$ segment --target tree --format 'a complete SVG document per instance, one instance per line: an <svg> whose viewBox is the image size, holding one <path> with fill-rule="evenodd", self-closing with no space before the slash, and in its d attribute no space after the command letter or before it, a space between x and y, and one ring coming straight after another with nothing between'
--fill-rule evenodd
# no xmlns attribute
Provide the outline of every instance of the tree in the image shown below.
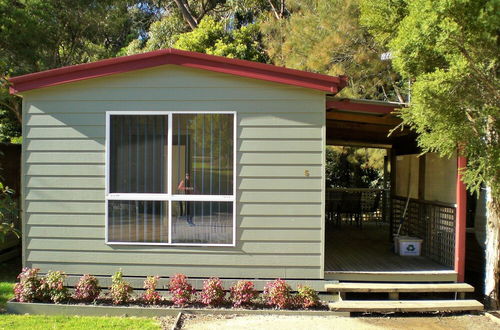
<svg viewBox="0 0 500 330"><path fill-rule="evenodd" d="M19 211L16 199L13 196L15 191L4 185L0 180L0 243L4 243L5 239L11 234L15 235L19 238L21 234L19 230Z"/></svg>
<svg viewBox="0 0 500 330"><path fill-rule="evenodd" d="M386 100L404 102L406 98L406 85L392 68L390 62L379 60L383 50L365 28L359 24L359 17L360 13L359 0L316 0L306 1L292 0L287 2L286 15L278 16L272 11L263 14L261 20L261 27L267 52L273 63L275 64L302 70L332 75L347 75L349 79L349 86L340 92L340 96Z"/></svg>
<svg viewBox="0 0 500 330"><path fill-rule="evenodd" d="M411 105L400 112L403 122L419 133L418 142L424 152L434 151L448 157L456 152L468 159L467 167L460 170L464 182L471 191L478 191L482 185L487 187L489 197L486 257L486 282L485 293L489 298L489 303L495 308L499 306L500 254L499 244L500 236L500 150L499 139L500 93L498 57L500 53L498 35L500 28L500 2L496 0L396 0L385 2L374 0L363 0L362 11L362 21L379 42L386 46L394 55L394 66L404 77L413 80Z"/></svg>
<svg viewBox="0 0 500 330"><path fill-rule="evenodd" d="M131 42L124 50L124 54L131 54L171 47L179 49L199 52L216 55L262 62L266 62L268 60L261 40L262 36L256 19L261 13L271 9L270 1L264 0L222 1L203 1L197 2L184 0L165 3L162 17L157 21L151 24L149 31L143 36Z"/></svg>
<svg viewBox="0 0 500 330"><path fill-rule="evenodd" d="M136 38L141 29L150 27L146 23L138 24L133 21L134 17L145 17L140 15L132 16L134 2L125 0L87 0L71 1L49 0L0 0L0 15L2 19L0 23L0 84L1 140L7 140L20 134L21 113L20 98L9 95L7 77L35 72L73 64L88 62L115 56L120 49Z"/></svg>
<svg viewBox="0 0 500 330"><path fill-rule="evenodd" d="M212 18L208 16L200 22L198 28L191 32L185 33L180 35L174 45L174 48L204 53L232 58L237 58L260 62L266 62L266 57L262 46L260 43L260 34L257 26L253 24L243 26L238 29L229 30L225 28L225 21L216 21Z"/></svg>
<svg viewBox="0 0 500 330"><path fill-rule="evenodd" d="M326 163L325 168L326 188L381 188L384 174L384 157L386 153L385 149L364 148L333 146L326 146Z"/></svg>

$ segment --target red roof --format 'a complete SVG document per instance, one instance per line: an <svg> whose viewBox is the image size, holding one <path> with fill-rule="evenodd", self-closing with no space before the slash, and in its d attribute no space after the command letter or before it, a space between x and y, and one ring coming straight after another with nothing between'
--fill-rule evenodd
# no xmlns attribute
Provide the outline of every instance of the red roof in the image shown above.
<svg viewBox="0 0 500 330"><path fill-rule="evenodd" d="M103 60L91 63L70 66L29 74L10 78L11 85L10 94L88 79L153 67L170 64L251 78L319 90L334 94L338 92L347 85L347 77L343 76L336 77L313 73L244 60L229 58L173 49L165 49L146 53Z"/></svg>

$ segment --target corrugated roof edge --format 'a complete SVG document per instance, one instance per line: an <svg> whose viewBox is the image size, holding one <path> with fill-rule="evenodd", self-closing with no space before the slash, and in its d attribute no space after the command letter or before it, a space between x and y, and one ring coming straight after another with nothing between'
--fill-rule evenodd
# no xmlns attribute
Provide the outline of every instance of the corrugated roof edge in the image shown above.
<svg viewBox="0 0 500 330"><path fill-rule="evenodd" d="M15 94L20 92L89 79L169 64L212 71L296 86L323 91L335 94L347 85L348 80L347 76L331 76L292 69L267 64L179 50L170 48L139 54L108 59L95 62L63 67L59 68L10 78L10 93Z"/></svg>

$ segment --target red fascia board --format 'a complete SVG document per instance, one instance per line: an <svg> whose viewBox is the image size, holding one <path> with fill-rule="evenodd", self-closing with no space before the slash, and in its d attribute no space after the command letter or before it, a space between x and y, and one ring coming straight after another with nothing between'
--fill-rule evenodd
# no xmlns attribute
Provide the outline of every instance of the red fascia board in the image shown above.
<svg viewBox="0 0 500 330"><path fill-rule="evenodd" d="M372 113L381 114L388 114L394 111L396 109L401 107L397 105L382 105L365 103L359 102L355 102L348 100L339 100L337 101L326 101L326 109L331 109L351 111Z"/></svg>
<svg viewBox="0 0 500 330"><path fill-rule="evenodd" d="M336 77L313 73L265 64L204 54L173 49L167 49L140 54L115 58L89 63L71 66L15 77L8 79L12 84L10 90L12 94L24 91L110 75L169 64L206 70L279 83L319 90L335 94L347 85L347 76Z"/></svg>

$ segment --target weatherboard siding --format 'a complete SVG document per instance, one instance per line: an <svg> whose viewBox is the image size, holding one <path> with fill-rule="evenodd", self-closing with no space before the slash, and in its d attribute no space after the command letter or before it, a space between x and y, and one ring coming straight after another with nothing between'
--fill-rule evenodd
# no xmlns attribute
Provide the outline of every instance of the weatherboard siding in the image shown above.
<svg viewBox="0 0 500 330"><path fill-rule="evenodd" d="M324 94L317 91L175 66L163 66L32 91L24 93L24 133L23 160L25 265L41 268L43 272L57 269L72 274L92 273L98 275L109 275L121 268L128 277L156 274L168 276L181 271L192 277L212 276L242 278L323 278L323 196ZM105 111L162 111L237 111L237 194L236 247L105 245Z"/></svg>

